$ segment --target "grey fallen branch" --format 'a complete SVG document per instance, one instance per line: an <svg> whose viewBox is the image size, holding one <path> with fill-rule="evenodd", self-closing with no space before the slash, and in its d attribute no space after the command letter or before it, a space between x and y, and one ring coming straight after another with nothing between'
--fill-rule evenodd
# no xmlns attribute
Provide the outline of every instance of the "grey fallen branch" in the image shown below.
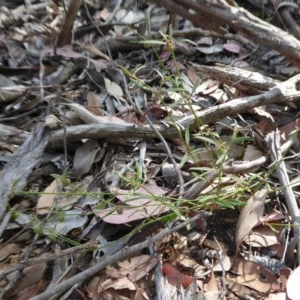
<svg viewBox="0 0 300 300"><path fill-rule="evenodd" d="M169 11L179 15L189 20L194 24L202 28L213 30L213 31L227 33L225 29L228 25L248 39L258 44L267 46L279 52L296 65L300 67L300 41L285 31L265 21L264 21L250 13L245 9L234 5L230 5L229 1L221 0L201 0L197 1L189 0L152 0L156 3L163 6Z"/></svg>
<svg viewBox="0 0 300 300"><path fill-rule="evenodd" d="M167 227L157 234L149 238L142 242L129 247L125 247L117 252L107 257L102 257L99 262L88 269L68 279L57 285L50 290L48 290L30 299L34 300L42 300L47 299L55 295L60 295L73 286L73 285L82 283L89 278L102 270L107 266L117 261L120 261L130 256L162 239L168 235L181 229L194 222L198 219L204 215L199 214L198 215L172 228Z"/></svg>
<svg viewBox="0 0 300 300"><path fill-rule="evenodd" d="M278 130L276 132L272 132L267 135L266 139L270 153L271 158L276 168L276 173L283 190L283 192L288 208L289 213L292 217L294 228L294 236L291 242L290 241L289 249L291 253L291 256L293 256L294 248L297 244L298 252L298 266L300 263L300 215L298 205L293 191L291 187L285 163L282 156L280 144L280 134Z"/></svg>
<svg viewBox="0 0 300 300"><path fill-rule="evenodd" d="M197 112L196 115L190 115L183 118L177 122L176 127L171 124L169 126L162 124L155 124L155 128L159 131L164 138L172 138L178 134L178 131L184 131L188 126L192 130L197 129L196 118L203 124L211 124L221 120L226 117L245 112L252 108L275 103L286 105L289 102L300 100L300 93L298 89L300 85L300 75L296 75L290 79L275 86L268 91L258 95L240 98ZM157 138L156 134L149 125L121 124L105 122L107 123L89 124L66 127L66 132L62 129L51 132L48 146L51 148L60 147L65 139L69 142L76 141L86 138L93 139L122 137L124 139L150 139Z"/></svg>
<svg viewBox="0 0 300 300"><path fill-rule="evenodd" d="M215 66L208 66L204 65L192 64L193 67L199 72L207 77L215 79L230 86L232 86L236 88L240 91L244 92L248 95L260 93L276 86L279 82L270 77L266 76L261 73L239 68L226 65L218 64L213 65Z"/></svg>

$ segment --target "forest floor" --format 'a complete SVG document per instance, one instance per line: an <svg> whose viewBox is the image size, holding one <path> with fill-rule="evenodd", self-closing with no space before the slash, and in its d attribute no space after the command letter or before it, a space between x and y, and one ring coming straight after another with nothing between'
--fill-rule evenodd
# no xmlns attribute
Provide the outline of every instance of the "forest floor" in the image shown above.
<svg viewBox="0 0 300 300"><path fill-rule="evenodd" d="M300 63L300 10L298 4L281 1L227 1L223 0L143 1L94 1L90 0L48 1L0 1L0 223L0 299L137 299L300 299L299 268L300 257L299 170L300 141L299 137Z"/></svg>

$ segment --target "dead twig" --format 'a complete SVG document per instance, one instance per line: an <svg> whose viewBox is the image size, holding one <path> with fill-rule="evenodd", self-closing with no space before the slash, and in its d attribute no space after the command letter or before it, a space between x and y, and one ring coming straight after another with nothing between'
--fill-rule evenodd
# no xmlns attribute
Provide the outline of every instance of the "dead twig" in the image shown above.
<svg viewBox="0 0 300 300"><path fill-rule="evenodd" d="M275 165L276 169L276 173L278 177L280 184L281 184L290 215L291 215L294 225L294 237L289 247L294 248L297 244L298 252L298 266L300 263L300 241L299 237L300 229L300 215L298 205L295 196L291 187L290 182L285 164L281 151L280 142L280 134L278 130L276 132L272 132L267 135L266 139L272 160ZM290 250L293 252L293 249Z"/></svg>
<svg viewBox="0 0 300 300"><path fill-rule="evenodd" d="M57 39L57 47L61 47L67 44L70 44L72 39L72 32L75 19L76 19L77 13L81 5L81 0L74 0L70 1L66 16L65 17L64 23L60 32Z"/></svg>

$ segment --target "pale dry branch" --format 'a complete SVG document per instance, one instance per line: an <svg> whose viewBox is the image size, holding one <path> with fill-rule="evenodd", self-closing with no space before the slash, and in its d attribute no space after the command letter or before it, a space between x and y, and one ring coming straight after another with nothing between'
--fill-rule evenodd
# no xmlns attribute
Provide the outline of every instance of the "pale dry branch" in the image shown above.
<svg viewBox="0 0 300 300"><path fill-rule="evenodd" d="M171 139L178 134L179 127L183 130L190 126L191 130L196 129L197 117L202 124L212 124L223 119L223 118L245 112L250 109L261 106L275 103L284 104L295 101L300 100L300 94L299 90L300 84L300 75L296 75L290 79L277 85L268 91L258 95L240 98L197 112L195 115L190 115L176 122L178 126L177 128L171 125L167 126L162 124L153 124L159 133L160 132L163 137ZM77 141L83 138L97 139L104 138L110 138L121 137L127 139L150 139L157 138L156 134L149 125L122 124L110 123L105 123L101 124L91 124L66 127L66 135L62 129L51 132L48 146L52 148L61 147L64 137L68 142Z"/></svg>
<svg viewBox="0 0 300 300"><path fill-rule="evenodd" d="M242 91L248 95L260 93L263 91L266 91L280 83L280 82L258 72L251 71L229 66L228 65L216 64L213 66L209 66L194 64L191 65L203 76L217 80L232 87L236 88L240 91Z"/></svg>
<svg viewBox="0 0 300 300"><path fill-rule="evenodd" d="M277 175L280 183L282 187L283 192L288 208L289 213L292 217L294 228L294 236L290 242L288 247L289 251L290 259L293 259L294 253L294 248L297 247L298 251L298 266L300 263L300 217L299 208L293 191L291 186L285 162L282 155L280 143L280 134L278 130L277 131L269 133L266 138L270 154L272 160L275 165Z"/></svg>

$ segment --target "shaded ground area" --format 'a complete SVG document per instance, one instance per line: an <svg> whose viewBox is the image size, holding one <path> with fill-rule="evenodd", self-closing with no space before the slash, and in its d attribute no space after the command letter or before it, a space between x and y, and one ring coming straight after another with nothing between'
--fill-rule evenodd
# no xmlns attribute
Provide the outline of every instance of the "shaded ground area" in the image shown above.
<svg viewBox="0 0 300 300"><path fill-rule="evenodd" d="M0 191L0 299L242 299L298 299L299 249L299 163L298 110L300 97L299 88L299 6L294 3L279 1L223 1L78 1L0 1L0 156L1 168Z"/></svg>

